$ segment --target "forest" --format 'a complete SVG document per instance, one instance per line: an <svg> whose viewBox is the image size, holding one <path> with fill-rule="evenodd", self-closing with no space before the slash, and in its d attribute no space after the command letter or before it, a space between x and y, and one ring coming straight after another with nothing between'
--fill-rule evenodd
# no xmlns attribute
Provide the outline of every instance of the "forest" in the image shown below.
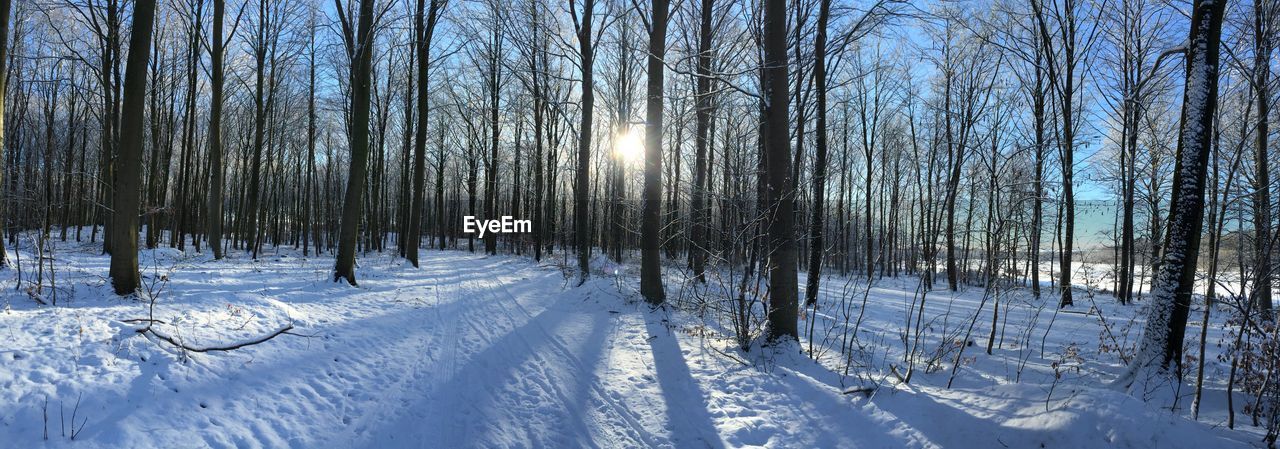
<svg viewBox="0 0 1280 449"><path fill-rule="evenodd" d="M0 336L0 440L24 447L85 443L95 447L1030 447L1276 447L1280 431L1280 334L1274 303L1280 269L1280 195L1273 109L1280 96L1280 0L315 0L0 0Z"/></svg>

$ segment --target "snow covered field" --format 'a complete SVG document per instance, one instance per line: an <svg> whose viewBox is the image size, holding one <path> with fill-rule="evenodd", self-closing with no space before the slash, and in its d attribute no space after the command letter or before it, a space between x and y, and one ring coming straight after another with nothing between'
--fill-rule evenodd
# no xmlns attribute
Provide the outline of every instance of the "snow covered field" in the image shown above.
<svg viewBox="0 0 1280 449"><path fill-rule="evenodd" d="M1199 423L1188 419L1184 404L1175 415L1104 386L1122 367L1117 354L1099 350L1110 343L1123 349L1138 339L1140 307L1120 308L1108 296L1091 299L1110 322L1105 328L1087 304L1067 314L1020 297L1002 298L997 348L987 355L991 302L979 314L954 385L946 389L952 366L948 358L933 368L919 367L910 385L897 383L892 373L901 369L903 329L916 285L914 278L880 280L868 293L863 284L827 279L813 335L822 355L816 363L794 345L741 352L715 321L675 310L650 310L635 294L629 266L574 288L552 258L540 266L525 258L480 256L463 252L426 252L419 270L390 255L361 257L359 288L331 282L332 256L305 258L291 250L269 251L256 262L237 252L222 262L169 250L143 251L144 282L157 294L154 330L198 349L248 341L293 325L289 332L262 343L226 352L188 353L139 330L149 304L113 296L104 276L108 262L95 245L65 246L58 251L59 305L42 307L14 287L15 269L0 271L0 447L652 447L893 448L900 447L1047 448L1134 447L1253 447L1260 437L1252 428L1225 430L1225 388L1211 384ZM933 291L925 304L925 350L962 335L982 300L980 288L954 295ZM850 317L862 316L858 343L870 348L845 377L838 336ZM1225 326L1214 324L1209 338L1214 351ZM1224 369L1213 357L1209 370Z"/></svg>

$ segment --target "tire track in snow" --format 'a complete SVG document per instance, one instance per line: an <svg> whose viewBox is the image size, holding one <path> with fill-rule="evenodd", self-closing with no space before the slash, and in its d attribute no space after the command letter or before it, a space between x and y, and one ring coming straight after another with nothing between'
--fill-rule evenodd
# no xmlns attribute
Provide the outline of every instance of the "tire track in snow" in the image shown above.
<svg viewBox="0 0 1280 449"><path fill-rule="evenodd" d="M436 305L447 305L431 307L433 313L416 324L432 330L432 338L425 342L420 352L423 356L412 372L405 375L414 377L411 388L407 388L399 399L401 406L380 414L378 419L383 425L376 429L368 429L357 436L350 446L379 447L431 447L426 442L435 440L452 429L431 426L424 424L437 422L440 415L446 412L442 406L442 392L439 386L458 375L464 337L459 333L464 323L473 323L490 313L493 305L478 303L479 297L467 291L466 275L475 275L475 271L455 269L481 259L465 253L433 252L430 262L420 269L435 274L433 287Z"/></svg>
<svg viewBox="0 0 1280 449"><path fill-rule="evenodd" d="M402 410L400 420L384 429L404 433L396 438L379 438L377 447L494 447L563 446L620 447L656 446L638 418L602 391L587 364L546 328L561 323L579 325L583 315L567 313L556 306L563 295L557 282L543 282L555 272L499 258L483 258L485 270L455 270L448 293L456 294L457 316L436 314L434 324L447 328L441 342L447 348L441 351L421 399L412 409ZM504 285L516 278L533 288L524 296L543 308L538 315L531 313ZM603 320L589 328L603 335L590 344L607 345L613 338L613 320Z"/></svg>
<svg viewBox="0 0 1280 449"><path fill-rule="evenodd" d="M434 342L438 350L413 390L415 399L382 421L391 423L363 436L368 447L452 447L481 444L471 437L469 423L478 421L484 413L479 407L483 403L471 397L490 382L476 379L495 367L502 368L513 351L503 347L511 343L497 343L525 323L509 319L503 322L494 317L509 317L504 308L509 306L493 299L482 280L492 271L508 269L495 267L494 262L504 265L503 260L478 257L462 253L435 253L439 255L438 266L423 266L424 270L452 274L447 279L442 275L435 277L437 303L447 302L454 306L435 311L431 320L420 324L437 330ZM480 269L468 269L479 264Z"/></svg>
<svg viewBox="0 0 1280 449"><path fill-rule="evenodd" d="M577 368L582 365L576 355L565 353L558 354L575 372L556 368L565 366L551 361L549 355L539 350L543 346L554 349L556 343L537 320L537 316L524 311L524 320L525 324L519 340L528 356L525 362L532 362L540 371L541 376L533 377L545 390L555 394L556 411L563 412L563 416L557 416L557 421L579 422L581 426L577 433L580 437L590 435L601 435L609 440L607 444L600 446L593 440L585 441L593 447L623 447L625 443L618 440L615 435L599 431L608 428L591 413L575 414L573 410L583 410L571 404L575 399L586 400L575 397L561 385L591 385L587 379L579 378L587 372ZM510 308L501 309L509 322L514 322L518 320L511 309L518 307L525 311L515 298L507 294L505 298L499 295L498 291L506 292L502 286L492 279L482 280L492 301L499 303L509 304ZM553 301L541 313L560 313L560 310L552 310ZM629 441L625 446L636 447L635 441ZM528 335L536 330L540 335ZM588 426L586 419L590 419L592 425ZM539 398L545 403L549 398Z"/></svg>
<svg viewBox="0 0 1280 449"><path fill-rule="evenodd" d="M588 388L588 392L599 403L607 406L607 410L615 417L611 422L601 422L595 414L587 413L597 425L596 431L618 430L618 426L611 424L624 424L627 436L632 440L621 446L613 433L604 432L605 436L613 440L610 447L635 447L639 441L650 447L657 447L660 443L653 441L652 434L641 421L641 417L634 413L625 405L619 403L603 389L597 379L572 379ZM540 340L545 342L566 361L570 364L574 372L587 377L594 376L595 367L587 366L578 355L564 344L558 336L554 335L536 321L534 327L541 335ZM507 283L500 283L490 278L489 283L493 291L500 291L511 304L529 319L533 321L534 315L520 303L518 298L507 289ZM612 343L616 336L617 319L609 318L609 335L600 343L607 348L612 347ZM551 297L560 297L559 292L549 292ZM547 310L551 310L558 301L547 305ZM556 313L572 313L567 311L555 309ZM604 414L604 410L595 407L593 410Z"/></svg>
<svg viewBox="0 0 1280 449"><path fill-rule="evenodd" d="M525 446L535 444L529 436L514 435L514 430L527 430L535 424L545 425L547 416L537 410L524 410L526 405L546 402L542 394L556 395L564 403L564 395L547 373L548 365L538 352L524 340L524 328L531 326L530 319L519 320L507 310L512 304L501 301L486 278L492 274L457 281L462 294L492 310L483 315L470 314L455 322L467 329L454 335L454 342L466 341L471 350L467 353L465 362L456 357L451 363L465 363L464 368L453 370L448 380L437 385L442 401L435 405L435 419L430 422L437 428L440 447L481 446ZM489 441L472 434L493 430L495 420L499 431L509 431L513 435L495 435L508 441ZM489 376L481 383L490 389L486 391L475 390L476 377ZM514 382L521 387L501 392L495 390L509 386ZM514 394L528 402L511 404L511 398ZM527 371L524 366L529 362L535 362ZM573 433L584 433L585 427ZM510 416L522 412L523 416Z"/></svg>
<svg viewBox="0 0 1280 449"><path fill-rule="evenodd" d="M386 446L389 439L393 441L399 435L387 432L381 426L371 429L370 425L379 424L387 420L414 414L415 399L422 395L418 392L426 381L433 373L434 362L441 359L452 360L450 356L440 357L432 353L433 344L438 346L440 341L450 341L451 329L429 326L415 326L414 330L420 328L424 331L406 333L406 341L411 337L415 345L403 358L411 361L411 366L395 382L395 388L388 388L377 402L385 406L361 417L361 426L354 430L347 445L368 444L375 446ZM465 306L456 301L460 296L453 301L444 302L441 293L445 285L456 285L457 275L454 276L454 282L441 282L442 274L448 270L427 270L423 267L424 272L435 273L432 295L436 298L435 304L428 309L437 323L453 323L453 321L441 319L444 315L442 310L454 310ZM414 324L425 324L432 320L422 319ZM454 345L445 345L444 351L452 351ZM420 411L416 411L417 418L424 418Z"/></svg>

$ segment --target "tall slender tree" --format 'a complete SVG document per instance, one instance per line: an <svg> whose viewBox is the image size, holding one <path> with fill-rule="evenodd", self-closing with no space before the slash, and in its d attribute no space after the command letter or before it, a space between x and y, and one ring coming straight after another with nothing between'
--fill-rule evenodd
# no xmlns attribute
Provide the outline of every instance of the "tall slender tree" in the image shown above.
<svg viewBox="0 0 1280 449"><path fill-rule="evenodd" d="M210 182L208 191L206 221L208 244L216 260L223 258L222 236L224 168L223 157L222 122L224 94L224 61L225 53L224 30L225 0L213 0L212 39L210 61L210 89L211 93L209 119L209 164Z"/></svg>
<svg viewBox="0 0 1280 449"><path fill-rule="evenodd" d="M816 103L816 140L810 232L810 247L806 291L806 305L816 305L820 281L822 260L825 253L823 230L826 223L824 210L828 157L827 106L827 70L826 65L827 53L828 23L830 18L831 0L819 0L819 8L814 45L814 76ZM870 242L870 233L867 234L868 242ZM869 262L867 269L872 270ZM872 165L868 159L868 168Z"/></svg>
<svg viewBox="0 0 1280 449"><path fill-rule="evenodd" d="M1057 136L1060 152L1062 183L1062 225L1059 285L1061 292L1059 308L1073 305L1072 284L1075 232L1075 161L1074 156L1080 124L1080 112L1084 89L1082 72L1087 66L1085 62L1097 35L1098 26L1089 24L1098 22L1083 14L1088 3L1082 0L1067 0L1052 2L1047 9L1043 0L1032 0L1033 15L1039 32L1041 45L1046 46L1043 54L1050 85L1058 100L1060 132ZM1051 48L1055 41L1055 34L1059 49Z"/></svg>
<svg viewBox="0 0 1280 449"><path fill-rule="evenodd" d="M574 232L579 274L579 286L589 278L589 260L592 242L589 219L589 208L590 164L594 98L593 70L595 53L595 48L593 32L595 0L582 0L581 12L578 11L578 2L571 0L569 4L578 44L581 92L580 123L578 130L577 156L576 171L574 181Z"/></svg>
<svg viewBox="0 0 1280 449"><path fill-rule="evenodd" d="M9 22L11 11L11 0L0 0L0 201L4 201L4 176L5 148L7 140L5 134L5 94L7 90L7 82L9 70L7 64L9 57ZM7 266L7 260L3 236L0 236L0 268ZM5 227L4 207L0 205L0 231Z"/></svg>
<svg viewBox="0 0 1280 449"><path fill-rule="evenodd" d="M651 19L647 22L649 33L648 71L646 89L646 126L644 175L641 230L641 268L640 291L650 304L661 304L666 299L661 277L662 209L662 188L661 184L663 151L662 146L664 94L664 63L669 7L669 0L651 0Z"/></svg>
<svg viewBox="0 0 1280 449"><path fill-rule="evenodd" d="M788 87L789 67L787 52L787 36L786 0L765 0L763 8L763 29L761 41L764 48L761 72L762 134L765 170L764 204L768 209L767 231L769 270L769 286L768 319L770 340L798 337L797 321L798 317L797 253L794 232L794 196L795 185L791 177L791 160L790 137L788 130Z"/></svg>
<svg viewBox="0 0 1280 449"><path fill-rule="evenodd" d="M526 47L529 66L529 88L532 92L533 123L534 133L534 177L533 186L534 190L533 205L533 241L535 261L541 261L543 255L544 217L545 168L543 163L544 143L544 122L547 109L546 86L546 56L545 46L546 38L541 11L542 1L529 1L530 29Z"/></svg>
<svg viewBox="0 0 1280 449"><path fill-rule="evenodd" d="M337 8L347 54L351 62L349 75L351 95L351 110L348 132L351 151L348 181L344 199L334 275L334 281L345 280L352 286L357 285L355 269L356 243L362 218L364 191L366 182L369 147L369 129L373 47L375 42L373 26L374 14L374 0L360 0L357 20L354 28L351 20L341 7Z"/></svg>
<svg viewBox="0 0 1280 449"><path fill-rule="evenodd" d="M310 237L314 232L313 192L315 185L315 169L317 130L317 114L315 97L316 93L316 79L317 71L316 56L317 52L316 37L317 25L316 21L317 11L313 7L310 11L307 30L307 50L308 56L307 73L308 77L307 120L307 147L306 160L307 170L303 198L303 225L302 234L303 256L308 256L308 245ZM319 239L316 239L316 254L321 252Z"/></svg>
<svg viewBox="0 0 1280 449"><path fill-rule="evenodd" d="M1272 311L1272 279L1274 275L1271 264L1274 243L1271 236L1273 225L1271 206L1271 183L1268 145L1271 96L1271 60L1275 20L1280 8L1275 0L1254 0L1254 88L1257 113L1257 126L1255 133L1255 184L1253 197L1254 227L1254 270L1257 274L1253 296L1261 316L1271 319Z"/></svg>
<svg viewBox="0 0 1280 449"><path fill-rule="evenodd" d="M419 243L422 224L423 204L425 200L425 167L427 131L429 116L429 89L430 47L436 24L441 10L444 6L446 0L430 0L429 12L424 17L424 12L426 0L418 0L415 14L414 43L417 54L417 122L414 134L413 177L411 210L409 219L408 234L404 241L408 245L405 249L406 257L414 267L419 267Z"/></svg>
<svg viewBox="0 0 1280 449"><path fill-rule="evenodd" d="M1151 304L1139 348L1128 369L1117 381L1121 386L1130 387L1137 381L1146 381L1145 373L1156 372L1180 378L1184 338L1196 277L1197 262L1203 226L1208 159L1212 149L1219 80L1219 52L1223 17L1226 0L1195 0L1193 7L1186 55L1185 86L1169 216L1165 251L1151 291Z"/></svg>
<svg viewBox="0 0 1280 449"><path fill-rule="evenodd" d="M488 145L489 154L485 159L485 176L484 213L487 219L499 219L498 206L499 197L498 186L498 176L500 165L499 148L500 144L501 122L499 115L503 77L504 53L503 22L500 2L495 2L488 7L493 8L488 39L483 50L485 62L487 100L488 104L488 115L486 119L490 138ZM497 253L497 233L489 232L484 237L485 253L493 255Z"/></svg>
<svg viewBox="0 0 1280 449"><path fill-rule="evenodd" d="M695 82L696 107L695 116L695 151L694 182L691 199L690 214L691 227L688 247L690 266L697 281L706 282L705 269L708 251L707 244L709 213L706 206L708 178L708 153L711 149L711 121L713 110L711 94L711 80L713 17L714 0L700 0L698 10L699 24Z"/></svg>
<svg viewBox="0 0 1280 449"><path fill-rule="evenodd" d="M135 0L133 20L125 77L120 132L119 164L113 191L112 238L110 274L115 292L120 295L134 294L140 286L140 277L138 267L138 239L142 170L142 155L144 135L144 108L147 92L147 66L150 53L155 11L155 0Z"/></svg>

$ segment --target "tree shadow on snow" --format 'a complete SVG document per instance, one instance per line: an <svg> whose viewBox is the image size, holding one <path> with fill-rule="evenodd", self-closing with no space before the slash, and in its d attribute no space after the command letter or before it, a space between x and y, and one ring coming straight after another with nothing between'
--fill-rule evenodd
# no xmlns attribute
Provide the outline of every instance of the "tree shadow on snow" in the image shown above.
<svg viewBox="0 0 1280 449"><path fill-rule="evenodd" d="M439 381L424 379L414 383L426 390L422 396L404 407L396 421L365 432L370 438L367 447L605 447L611 446L608 442L596 441L596 433L603 429L593 426L588 415L596 408L578 406L593 402L591 387L598 383L595 368L603 354L605 342L616 323L602 314L592 314L582 321L583 316L552 306L534 314L520 307L508 309L512 327L509 331L499 333L454 369L443 368ZM564 328L587 332L584 347L568 348L556 338ZM499 301L516 301L503 287L494 287L507 297L492 297Z"/></svg>
<svg viewBox="0 0 1280 449"><path fill-rule="evenodd" d="M683 448L688 447L724 448L723 443L708 411L704 396L690 372L679 343L666 323L665 314L655 313L646 313L645 319L654 367L666 406L666 417L672 436L674 446Z"/></svg>
<svg viewBox="0 0 1280 449"><path fill-rule="evenodd" d="M972 401L964 403L964 407L991 414L990 418L982 418L974 415L974 411L961 409L949 400L941 400L919 390L903 390L876 397L874 401L879 408L893 415L897 420L924 435L935 436L933 443L946 447L957 445L976 447L1042 447L1058 438L1051 432L1031 430L1007 425L1006 420L1025 417L1011 414L1012 410L1002 410L980 404L988 401ZM1095 443L1106 446L1106 439L1099 438Z"/></svg>

